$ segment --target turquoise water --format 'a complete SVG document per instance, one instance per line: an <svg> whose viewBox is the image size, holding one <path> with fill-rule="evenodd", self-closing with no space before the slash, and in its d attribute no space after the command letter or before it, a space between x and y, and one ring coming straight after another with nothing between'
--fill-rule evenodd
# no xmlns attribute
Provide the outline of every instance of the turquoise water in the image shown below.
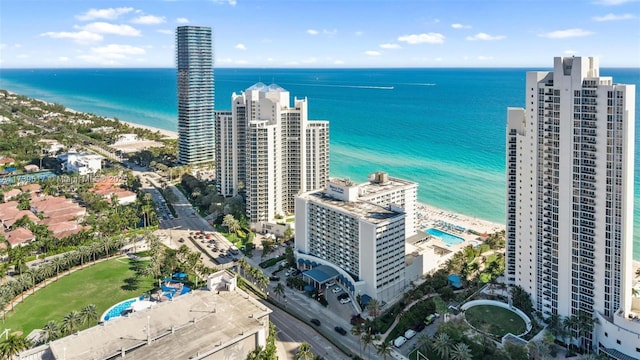
<svg viewBox="0 0 640 360"><path fill-rule="evenodd" d="M384 170L395 176L412 180L420 183L418 200L446 210L504 224L505 184L504 154L507 106L524 106L525 71L546 70L537 68L478 69L215 69L216 110L230 109L231 93L240 92L257 82L276 83L290 91L292 97L307 97L309 101L309 119L330 120L331 176L349 177L358 182L364 181L369 172ZM1 69L0 74L0 88L52 102L57 102L77 110L176 131L176 75L174 69ZM613 76L615 82L640 85L640 69L601 69L602 76ZM634 240L634 258L640 260L640 191L635 195ZM640 145L636 136L636 174L640 174ZM640 126L640 111L636 111L636 127ZM640 176L635 176L635 187L640 189Z"/></svg>
<svg viewBox="0 0 640 360"><path fill-rule="evenodd" d="M465 241L464 240L464 239L460 237L447 233L435 228L430 228L425 231L428 234L438 237L443 240L446 244L450 246L459 244Z"/></svg>
<svg viewBox="0 0 640 360"><path fill-rule="evenodd" d="M115 305L109 309L103 317L101 321L107 321L113 318L120 317L122 312L130 308L133 303L138 299L133 298L135 299L131 299L123 301Z"/></svg>

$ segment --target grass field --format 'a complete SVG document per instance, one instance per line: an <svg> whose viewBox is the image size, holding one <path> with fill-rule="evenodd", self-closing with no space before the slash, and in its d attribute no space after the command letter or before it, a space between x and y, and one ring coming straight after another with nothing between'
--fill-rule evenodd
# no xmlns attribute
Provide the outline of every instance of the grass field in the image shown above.
<svg viewBox="0 0 640 360"><path fill-rule="evenodd" d="M472 326L481 331L485 325L488 326L488 331L492 334L498 337L501 337L508 333L518 335L526 331L526 325L523 319L518 316L517 314L507 309L490 305L479 305L470 308L465 311L465 318Z"/></svg>
<svg viewBox="0 0 640 360"><path fill-rule="evenodd" d="M64 277L31 295L15 307L14 311L7 313L6 320L0 327L1 331L8 328L12 332L20 330L26 336L34 329L41 328L48 320L54 320L60 323L65 315L74 310L79 311L88 304L96 304L98 317L111 306L123 300L141 295L152 288L153 280L145 277L135 280L134 262L125 258L109 260L89 266Z"/></svg>

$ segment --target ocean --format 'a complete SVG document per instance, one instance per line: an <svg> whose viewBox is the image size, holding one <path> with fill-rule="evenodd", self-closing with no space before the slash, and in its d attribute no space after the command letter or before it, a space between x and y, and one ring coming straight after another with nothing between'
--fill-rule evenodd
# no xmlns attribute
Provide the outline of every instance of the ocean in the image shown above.
<svg viewBox="0 0 640 360"><path fill-rule="evenodd" d="M419 183L419 201L453 212L501 223L505 223L505 135L507 107L524 107L525 76L527 71L546 70L541 68L417 69L240 69L215 69L215 108L221 110L230 109L232 92L238 93L258 82L275 83L290 91L291 97L308 98L310 119L330 121L330 171L332 176L348 177L357 182L365 181L369 173L380 170L386 171L392 176L409 179ZM0 87L27 96L62 104L72 109L168 130L176 131L176 69L0 69ZM603 76L612 76L616 83L637 84L636 103L640 105L640 69L604 69L599 72ZM634 196L634 258L640 261L640 190ZM636 136L635 187L640 189L640 144ZM636 133L640 134L640 111L636 111Z"/></svg>

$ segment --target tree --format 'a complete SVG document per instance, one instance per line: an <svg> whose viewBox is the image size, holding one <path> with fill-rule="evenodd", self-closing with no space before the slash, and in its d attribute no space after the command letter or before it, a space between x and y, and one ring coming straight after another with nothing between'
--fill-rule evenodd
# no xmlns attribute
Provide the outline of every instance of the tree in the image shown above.
<svg viewBox="0 0 640 360"><path fill-rule="evenodd" d="M367 311L368 309L369 314L375 318L380 315L380 303L377 299L371 298L367 306Z"/></svg>
<svg viewBox="0 0 640 360"><path fill-rule="evenodd" d="M311 351L311 345L305 342L302 342L299 347L297 353L296 351L295 359L297 360L301 359L305 360L309 360L313 358L313 355Z"/></svg>
<svg viewBox="0 0 640 360"><path fill-rule="evenodd" d="M50 320L44 325L40 334L40 340L42 343L46 343L50 342L59 338L61 334L61 330L59 324L54 320Z"/></svg>
<svg viewBox="0 0 640 360"><path fill-rule="evenodd" d="M367 349L372 342L373 342L374 338L369 331L365 331L362 336L362 342L364 346L364 350L368 350ZM370 354L370 350L369 353L369 358L371 358Z"/></svg>
<svg viewBox="0 0 640 360"><path fill-rule="evenodd" d="M448 359L449 355L451 351L451 339L448 334L444 333L445 332L440 332L435 336L432 345L435 352L443 359Z"/></svg>
<svg viewBox="0 0 640 360"><path fill-rule="evenodd" d="M508 341L504 347L505 352L506 352L511 360L528 360L529 358L528 352L526 346L522 345L518 345Z"/></svg>
<svg viewBox="0 0 640 360"><path fill-rule="evenodd" d="M569 353L572 353L571 348L571 346L574 342L575 337L576 339L576 329L579 323L579 321L578 316L574 315L573 315L566 317L563 321L563 326L569 339L568 345L569 351Z"/></svg>
<svg viewBox="0 0 640 360"><path fill-rule="evenodd" d="M274 293L279 297L280 297L284 294L285 290L284 285L283 287L282 283L278 283L275 287L274 289Z"/></svg>
<svg viewBox="0 0 640 360"><path fill-rule="evenodd" d="M471 360L472 356L471 351L468 345L464 343L456 343L458 344L454 345L451 351L450 355L452 360Z"/></svg>
<svg viewBox="0 0 640 360"><path fill-rule="evenodd" d="M529 355L532 360L545 360L550 359L549 347L542 341L530 341L527 345Z"/></svg>
<svg viewBox="0 0 640 360"><path fill-rule="evenodd" d="M381 343L376 346L376 351L378 355L382 355L384 360L386 360L388 355L390 354L392 349L392 345L391 342L387 341L382 341Z"/></svg>
<svg viewBox="0 0 640 360"><path fill-rule="evenodd" d="M23 337L15 333L8 335L8 337L0 343L0 354L3 359L12 359L12 358L30 347L30 342Z"/></svg>
<svg viewBox="0 0 640 360"><path fill-rule="evenodd" d="M362 358L362 336L364 332L363 328L359 325L356 325L352 327L350 331L352 335L356 336L358 338L360 355L359 357Z"/></svg>
<svg viewBox="0 0 640 360"><path fill-rule="evenodd" d="M235 226L235 224L237 221L232 214L228 214L224 216L222 224L223 226L227 227L228 232L230 233L232 232L231 228Z"/></svg>
<svg viewBox="0 0 640 360"><path fill-rule="evenodd" d="M64 334L71 334L76 331L77 331L82 322L81 314L77 311L72 311L65 316L62 321L61 328Z"/></svg>
<svg viewBox="0 0 640 360"><path fill-rule="evenodd" d="M97 321L98 317L96 306L94 304L90 304L86 306L80 311L80 313L81 321L83 325L90 325L92 322Z"/></svg>
<svg viewBox="0 0 640 360"><path fill-rule="evenodd" d="M532 303L529 294L520 286L516 285L511 288L512 305L517 308L530 315L532 313L533 309Z"/></svg>

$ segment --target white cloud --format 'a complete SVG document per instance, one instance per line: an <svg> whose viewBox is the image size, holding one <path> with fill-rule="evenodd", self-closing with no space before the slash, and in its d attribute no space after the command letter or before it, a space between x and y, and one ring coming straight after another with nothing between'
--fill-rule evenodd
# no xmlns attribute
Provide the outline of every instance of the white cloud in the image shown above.
<svg viewBox="0 0 640 360"><path fill-rule="evenodd" d="M423 43L436 44L440 44L444 43L445 36L439 33L424 33L420 34L415 34L405 35L398 37L397 41L405 42L409 44L419 44Z"/></svg>
<svg viewBox="0 0 640 360"><path fill-rule="evenodd" d="M569 55L574 55L578 53L577 51L573 50L566 50L565 49L564 54Z"/></svg>
<svg viewBox="0 0 640 360"><path fill-rule="evenodd" d="M0 50L6 48L7 46L8 45L4 43L0 43Z"/></svg>
<svg viewBox="0 0 640 360"><path fill-rule="evenodd" d="M594 2L597 4L608 6L612 6L619 5L627 3L634 2L639 1L637 0L598 0Z"/></svg>
<svg viewBox="0 0 640 360"><path fill-rule="evenodd" d="M611 13L608 14L603 16L598 16L591 18L595 21L598 22L613 21L626 20L635 19L636 17L635 15L631 14L626 14L618 15Z"/></svg>
<svg viewBox="0 0 640 360"><path fill-rule="evenodd" d="M335 60L334 63L336 65L343 65L346 63L342 60Z"/></svg>
<svg viewBox="0 0 640 360"><path fill-rule="evenodd" d="M234 6L238 3L237 2L236 0L210 0L214 3L219 4L228 4L232 6Z"/></svg>
<svg viewBox="0 0 640 360"><path fill-rule="evenodd" d="M329 36L333 36L337 34L337 29L330 30L324 29L323 30L323 34Z"/></svg>
<svg viewBox="0 0 640 360"><path fill-rule="evenodd" d="M241 65L245 65L249 64L249 61L245 60L239 60L235 61L235 64Z"/></svg>
<svg viewBox="0 0 640 360"><path fill-rule="evenodd" d="M305 32L307 32L307 34L312 35L316 35L320 33L317 30L313 29L309 29Z"/></svg>
<svg viewBox="0 0 640 360"><path fill-rule="evenodd" d="M187 18L181 17L176 19L176 23L183 24L189 23L189 20Z"/></svg>
<svg viewBox="0 0 640 360"><path fill-rule="evenodd" d="M312 64L317 62L317 59L314 57L308 57L310 58L306 58L300 61L300 63L305 64Z"/></svg>
<svg viewBox="0 0 640 360"><path fill-rule="evenodd" d="M77 57L86 62L104 65L119 65L119 60L127 59L131 56L144 55L146 52L144 48L136 47L130 45L114 44L110 44L105 46L91 48L90 54L84 54Z"/></svg>
<svg viewBox="0 0 640 360"><path fill-rule="evenodd" d="M82 14L76 16L77 20L86 21L97 19L105 19L112 20L117 18L121 15L128 13L135 9L131 7L121 7L119 8L95 9L89 9L86 13Z"/></svg>
<svg viewBox="0 0 640 360"><path fill-rule="evenodd" d="M81 31L77 32L46 32L41 34L40 36L44 36L54 38L66 38L71 39L79 43L87 43L100 41L104 38L102 35L87 31Z"/></svg>
<svg viewBox="0 0 640 360"><path fill-rule="evenodd" d="M25 59L30 57L30 55L26 54L20 54L16 56L19 59Z"/></svg>
<svg viewBox="0 0 640 360"><path fill-rule="evenodd" d="M492 56L478 56L477 59L481 61L487 60L491 60L495 58Z"/></svg>
<svg viewBox="0 0 640 360"><path fill-rule="evenodd" d="M158 29L156 30L159 34L160 33L169 35L174 33L174 31L167 29Z"/></svg>
<svg viewBox="0 0 640 360"><path fill-rule="evenodd" d="M381 54L381 52L373 50L368 50L364 52L365 55L372 56L380 56Z"/></svg>
<svg viewBox="0 0 640 360"><path fill-rule="evenodd" d="M63 62L67 62L69 59L70 58L65 56L61 56L57 58L58 61Z"/></svg>
<svg viewBox="0 0 640 360"><path fill-rule="evenodd" d="M577 28L572 29L559 30L541 34L538 36L548 38L557 39L587 36L592 34L592 32Z"/></svg>
<svg viewBox="0 0 640 360"><path fill-rule="evenodd" d="M360 36L364 35L364 32L359 30L360 31L357 31L353 34L356 36Z"/></svg>
<svg viewBox="0 0 640 360"><path fill-rule="evenodd" d="M240 43L239 43L235 45L234 48L240 50L247 50L246 46L244 44Z"/></svg>
<svg viewBox="0 0 640 360"><path fill-rule="evenodd" d="M467 25L458 23L455 23L451 25L452 28L457 29L470 29L471 27L471 25Z"/></svg>
<svg viewBox="0 0 640 360"><path fill-rule="evenodd" d="M94 22L81 27L76 27L77 29L81 29L89 32L101 34L112 34L124 36L140 36L140 31L129 25L124 24L120 25L103 22Z"/></svg>
<svg viewBox="0 0 640 360"><path fill-rule="evenodd" d="M505 36L501 35L494 36L484 33L478 33L474 35L466 37L466 40L471 41L479 40L484 41L500 40L506 38Z"/></svg>
<svg viewBox="0 0 640 360"><path fill-rule="evenodd" d="M131 22L137 24L151 25L164 23L166 21L164 17L160 16L148 15L144 15L133 19Z"/></svg>
<svg viewBox="0 0 640 360"><path fill-rule="evenodd" d="M387 49L399 49L402 47L398 44L394 43L385 43L383 44L379 44L380 48Z"/></svg>

